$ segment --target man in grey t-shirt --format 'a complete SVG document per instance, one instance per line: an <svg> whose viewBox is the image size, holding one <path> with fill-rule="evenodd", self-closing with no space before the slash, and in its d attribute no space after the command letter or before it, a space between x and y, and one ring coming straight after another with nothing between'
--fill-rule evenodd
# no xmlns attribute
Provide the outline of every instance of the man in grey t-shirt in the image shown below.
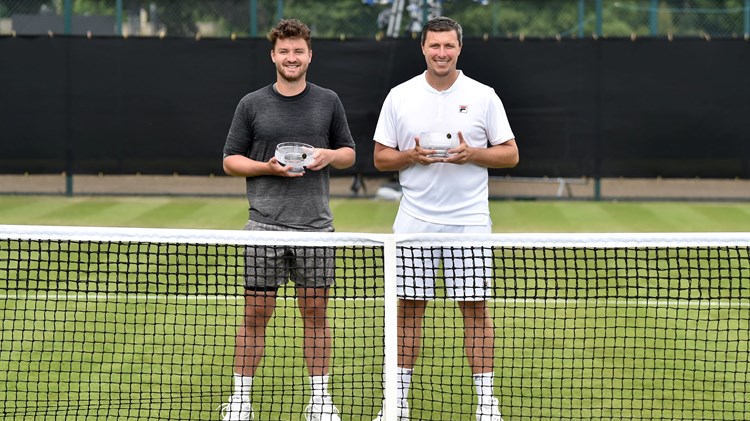
<svg viewBox="0 0 750 421"><path fill-rule="evenodd" d="M346 168L354 164L355 145L349 129L342 103L336 93L306 81L306 72L312 57L309 27L294 19L281 20L268 36L272 44L271 57L277 72L276 83L246 95L237 106L224 148L223 167L228 175L246 177L246 187L250 208L246 230L333 232L332 215L329 205L329 167ZM274 310L278 288L291 279L295 284L303 322L305 359L310 379L312 397L305 411L306 420L321 421L341 421L328 390L328 369L331 352L331 334L326 315L329 287L333 285L335 256L332 248L264 247L248 246L246 250L245 297L245 323L238 328L235 356L234 393L222 408L223 420L245 420L254 418L250 397L253 378L264 352L265 330ZM301 173L277 161L274 156L276 147L281 142L303 142L314 147L313 160Z"/></svg>

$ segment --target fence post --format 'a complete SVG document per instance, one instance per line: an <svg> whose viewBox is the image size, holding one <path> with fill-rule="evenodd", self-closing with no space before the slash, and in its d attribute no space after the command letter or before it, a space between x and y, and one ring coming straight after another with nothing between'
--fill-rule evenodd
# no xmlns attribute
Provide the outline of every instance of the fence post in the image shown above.
<svg viewBox="0 0 750 421"><path fill-rule="evenodd" d="M66 171L65 174L65 196L68 197L73 197L74 193L73 192L73 174L70 173Z"/></svg>
<svg viewBox="0 0 750 421"><path fill-rule="evenodd" d="M276 20L277 22L281 20L283 17L284 1L282 0L277 0L277 6L276 15L277 19Z"/></svg>
<svg viewBox="0 0 750 421"><path fill-rule="evenodd" d="M74 150L74 142L72 126L72 79L71 48L71 40L66 39L64 43L64 66L64 127L65 165L65 194L68 198L73 196L73 174L75 165ZM73 0L66 0L67 3Z"/></svg>
<svg viewBox="0 0 750 421"><path fill-rule="evenodd" d="M64 34L69 36L72 32L72 17L73 9L72 0L65 0L63 5L64 25Z"/></svg>
<svg viewBox="0 0 750 421"><path fill-rule="evenodd" d="M603 15L602 17L603 11L602 0L596 0L596 35L601 36L602 36L603 32Z"/></svg>
<svg viewBox="0 0 750 421"><path fill-rule="evenodd" d="M583 38L585 34L585 0L578 0L578 37Z"/></svg>
<svg viewBox="0 0 750 421"><path fill-rule="evenodd" d="M750 0L745 0L744 5L744 31L745 37L750 37Z"/></svg>
<svg viewBox="0 0 750 421"><path fill-rule="evenodd" d="M497 1L492 2L491 6L492 20L492 37L496 37L500 35L499 24L500 2L500 0L495 0Z"/></svg>
<svg viewBox="0 0 750 421"><path fill-rule="evenodd" d="M123 0L116 0L115 12L116 22L116 35L121 36L123 33Z"/></svg>
<svg viewBox="0 0 750 421"><path fill-rule="evenodd" d="M249 33L250 37L257 37L258 33L258 24L257 19L258 15L257 10L258 7L257 0L249 0Z"/></svg>
<svg viewBox="0 0 750 421"><path fill-rule="evenodd" d="M601 178L598 176L594 178L594 200L596 201L600 201L601 199Z"/></svg>
<svg viewBox="0 0 750 421"><path fill-rule="evenodd" d="M658 26L659 0L650 0L649 17L649 31L651 36L656 36L658 31Z"/></svg>

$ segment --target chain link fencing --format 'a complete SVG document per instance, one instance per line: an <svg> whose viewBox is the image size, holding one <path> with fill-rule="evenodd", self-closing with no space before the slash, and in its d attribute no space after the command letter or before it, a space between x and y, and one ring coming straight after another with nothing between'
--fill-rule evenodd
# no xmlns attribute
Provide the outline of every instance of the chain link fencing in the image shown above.
<svg viewBox="0 0 750 421"><path fill-rule="evenodd" d="M461 22L467 37L586 37L595 35L606 37L650 36L719 37L750 37L750 0L441 0L132 0L0 0L0 35L67 34L105 36L235 37L264 37L268 30L282 17L295 17L308 24L316 38L359 38L416 36L426 18L437 15L451 16Z"/></svg>

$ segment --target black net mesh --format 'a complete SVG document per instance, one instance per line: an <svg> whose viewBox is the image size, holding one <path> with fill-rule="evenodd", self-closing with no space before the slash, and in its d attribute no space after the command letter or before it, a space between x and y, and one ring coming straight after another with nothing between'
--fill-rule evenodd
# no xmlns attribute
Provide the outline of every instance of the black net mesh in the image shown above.
<svg viewBox="0 0 750 421"><path fill-rule="evenodd" d="M0 419L107 419L200 420L223 419L219 409L233 393L238 344L258 346L239 328L268 308L245 305L259 293L276 292L249 396L256 420L304 420L311 400L310 365L327 365L330 402L341 420L373 420L382 406L384 382L400 356L384 352L402 326L404 345L420 338L407 395L410 420L475 420L478 407L477 373L489 367L495 378L491 389L505 420L744 419L750 405L750 236L738 244L735 234L702 243L654 244L633 234L631 243L601 246L580 236L571 241L519 244L499 235L476 240L447 236L421 241L392 242L389 235L362 236L361 242L319 233L309 239L275 232L274 237L245 232L215 236L196 230L178 230L180 235L162 235L169 230L140 231L120 237L124 231L87 228L84 235L43 235L44 227L17 234L24 228L0 229ZM421 332L401 309L397 318L385 310L397 297L424 304ZM385 290L389 271L385 262L396 262L393 274L418 287ZM328 323L330 337L310 335L304 321ZM327 300L324 320L314 318L309 303ZM491 326L476 325L482 310L488 314ZM322 289L305 286L308 280L334 284ZM323 360L308 352L314 348L329 350ZM244 288L263 278L264 288ZM281 276L283 283L278 290L269 287ZM289 272L274 272L283 263Z"/></svg>

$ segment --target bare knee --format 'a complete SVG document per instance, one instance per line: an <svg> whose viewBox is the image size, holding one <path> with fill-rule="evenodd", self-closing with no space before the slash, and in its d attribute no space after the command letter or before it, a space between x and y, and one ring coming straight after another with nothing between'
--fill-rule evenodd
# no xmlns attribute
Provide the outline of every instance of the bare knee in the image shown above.
<svg viewBox="0 0 750 421"><path fill-rule="evenodd" d="M265 326L273 315L274 309L274 305L267 305L249 304L245 306L245 314L244 318L245 322L245 326L252 327Z"/></svg>

